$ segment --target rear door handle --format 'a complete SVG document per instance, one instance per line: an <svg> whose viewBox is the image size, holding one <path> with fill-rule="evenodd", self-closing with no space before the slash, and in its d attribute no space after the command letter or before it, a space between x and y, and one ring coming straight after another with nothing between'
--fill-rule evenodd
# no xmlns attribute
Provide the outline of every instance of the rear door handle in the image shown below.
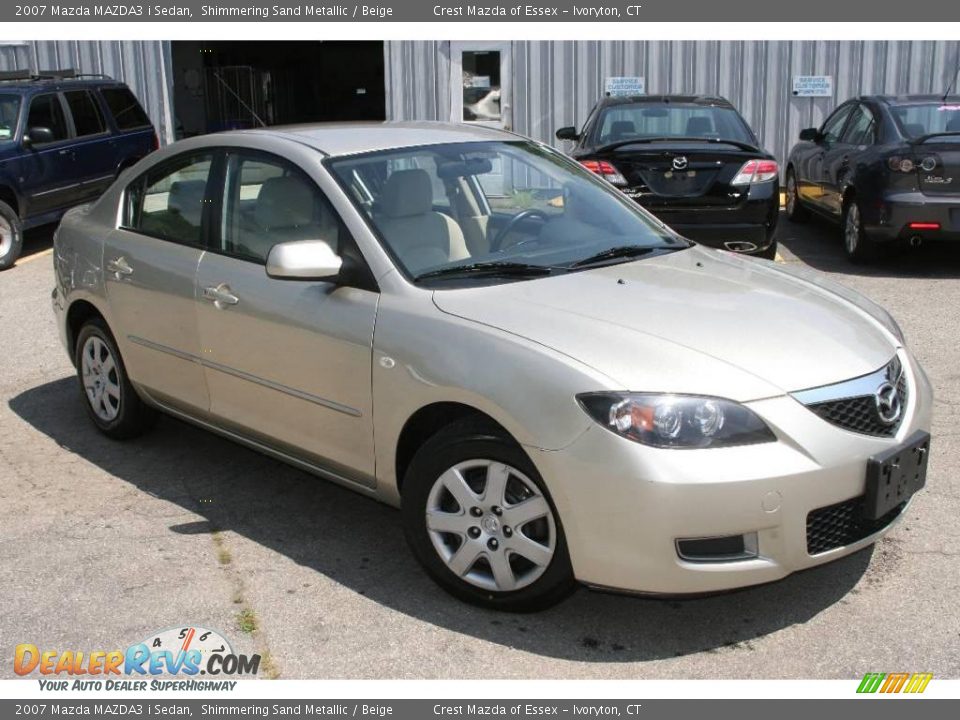
<svg viewBox="0 0 960 720"><path fill-rule="evenodd" d="M123 276L129 276L134 272L125 257L121 256L107 262L106 265L107 270L115 275L118 280Z"/></svg>
<svg viewBox="0 0 960 720"><path fill-rule="evenodd" d="M229 305L235 305L239 303L239 298L231 292L229 286L225 283L221 283L220 285L207 287L203 288L203 295L204 299L212 301L218 309L223 309Z"/></svg>

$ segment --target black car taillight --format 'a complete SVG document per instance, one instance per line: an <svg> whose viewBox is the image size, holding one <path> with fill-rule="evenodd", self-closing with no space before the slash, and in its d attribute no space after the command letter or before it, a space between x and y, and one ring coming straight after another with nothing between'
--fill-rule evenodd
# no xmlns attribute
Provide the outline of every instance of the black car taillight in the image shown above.
<svg viewBox="0 0 960 720"><path fill-rule="evenodd" d="M746 162L741 168L731 182L732 185L745 185L756 184L770 181L778 177L779 171L778 165L775 161L763 159L754 159Z"/></svg>
<svg viewBox="0 0 960 720"><path fill-rule="evenodd" d="M155 133L154 131L153 136L152 150L154 151L158 150L160 146L159 137L156 131Z"/></svg>
<svg viewBox="0 0 960 720"><path fill-rule="evenodd" d="M619 186L627 186L626 178L609 162L604 160L581 160L580 162L585 168L602 177L612 184Z"/></svg>
<svg viewBox="0 0 960 720"><path fill-rule="evenodd" d="M887 161L888 166L892 171L908 174L914 172L918 167L926 172L931 172L937 168L940 164L939 158L933 155L925 155L921 157L912 157L904 155L891 155Z"/></svg>

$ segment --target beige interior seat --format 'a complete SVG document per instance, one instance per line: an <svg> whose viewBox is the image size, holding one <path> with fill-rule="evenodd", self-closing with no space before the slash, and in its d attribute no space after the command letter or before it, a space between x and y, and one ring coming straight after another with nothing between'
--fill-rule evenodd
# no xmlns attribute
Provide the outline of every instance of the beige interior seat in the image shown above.
<svg viewBox="0 0 960 720"><path fill-rule="evenodd" d="M391 174L384 185L380 200L380 229L390 247L410 272L415 273L423 269L470 257L461 228L453 219L444 214L433 211L433 193L429 174L423 169L397 170Z"/></svg>

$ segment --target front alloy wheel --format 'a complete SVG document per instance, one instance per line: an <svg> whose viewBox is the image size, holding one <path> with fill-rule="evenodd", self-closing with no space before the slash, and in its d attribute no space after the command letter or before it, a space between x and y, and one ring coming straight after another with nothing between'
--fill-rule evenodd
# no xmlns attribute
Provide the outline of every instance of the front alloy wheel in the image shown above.
<svg viewBox="0 0 960 720"><path fill-rule="evenodd" d="M414 456L405 475L402 490L404 532L414 554L435 581L456 597L482 606L511 611L531 611L552 605L567 595L575 585L561 523L538 472L521 447L493 423L475 418L451 424L428 440Z"/></svg>
<svg viewBox="0 0 960 720"><path fill-rule="evenodd" d="M506 464L489 460L468 460L449 468L435 481L427 501L425 522L433 547L452 573L473 586L486 590L508 592L529 586L542 576L553 558L556 541L556 525L551 508L534 483L520 471Z"/></svg>

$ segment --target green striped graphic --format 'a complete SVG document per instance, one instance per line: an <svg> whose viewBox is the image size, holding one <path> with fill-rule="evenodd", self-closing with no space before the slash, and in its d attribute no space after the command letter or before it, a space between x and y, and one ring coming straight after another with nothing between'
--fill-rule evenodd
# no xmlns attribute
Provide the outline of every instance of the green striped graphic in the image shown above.
<svg viewBox="0 0 960 720"><path fill-rule="evenodd" d="M859 693L876 693L886 675L885 673L866 673L856 692Z"/></svg>

